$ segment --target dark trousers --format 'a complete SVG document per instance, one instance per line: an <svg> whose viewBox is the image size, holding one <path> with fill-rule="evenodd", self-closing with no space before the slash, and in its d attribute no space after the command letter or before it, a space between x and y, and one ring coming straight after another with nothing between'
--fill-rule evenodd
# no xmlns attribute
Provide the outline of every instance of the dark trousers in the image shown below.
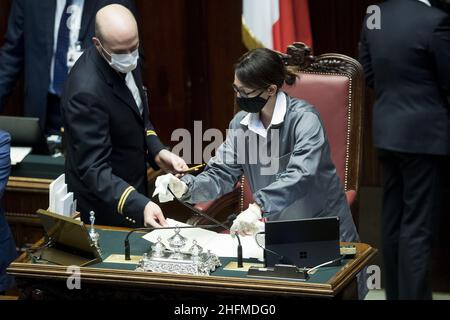
<svg viewBox="0 0 450 320"><path fill-rule="evenodd" d="M62 120L61 109L61 100L59 96L49 93L47 99L47 109L46 122L45 135L61 135Z"/></svg>
<svg viewBox="0 0 450 320"><path fill-rule="evenodd" d="M387 300L408 299L432 299L432 293L429 278L430 257L431 253L433 236L440 207L441 194L440 177L440 165L442 160L440 156L413 154L380 150L380 160L382 165L384 185L382 217L382 246Z"/></svg>

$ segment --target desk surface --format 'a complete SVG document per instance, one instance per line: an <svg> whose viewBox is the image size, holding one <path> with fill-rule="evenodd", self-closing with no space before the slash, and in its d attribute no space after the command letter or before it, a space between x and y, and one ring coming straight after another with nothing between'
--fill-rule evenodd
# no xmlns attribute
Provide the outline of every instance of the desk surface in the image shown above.
<svg viewBox="0 0 450 320"><path fill-rule="evenodd" d="M64 169L65 161L64 157L55 157L40 155L35 155L31 154L26 157L22 162L17 164L12 167L11 176L18 177L41 179L46 179L53 180L60 176L60 175L64 173Z"/></svg>
<svg viewBox="0 0 450 320"><path fill-rule="evenodd" d="M7 191L16 191L40 193L48 193L49 184L55 179L64 173L64 168L65 162L64 157L59 157L55 158L50 156L34 155L29 155L20 163L12 166L11 173L7 186Z"/></svg>
<svg viewBox="0 0 450 320"><path fill-rule="evenodd" d="M376 253L376 249L364 244L355 244L357 248L357 256L353 259L344 261L342 266L336 267L322 268L306 282L283 280L275 280L259 279L247 277L246 272L224 270L223 267L219 268L210 276L194 276L138 272L134 271L136 264L126 264L104 263L81 268L81 277L83 282L99 284L112 284L124 286L178 290L190 290L206 292L212 292L219 294L224 292L236 294L269 294L306 297L311 296L334 297L353 280L360 271L366 266ZM19 278L31 278L68 280L67 268L63 266L36 264L31 264L27 257L24 253L9 268L7 272ZM100 242L105 259L112 254L123 254L123 243L127 230L116 228L103 228L98 230L101 235ZM130 240L132 255L141 255L145 252L149 251L151 244L141 238L143 234L134 234ZM234 258L221 258L222 266L226 266Z"/></svg>

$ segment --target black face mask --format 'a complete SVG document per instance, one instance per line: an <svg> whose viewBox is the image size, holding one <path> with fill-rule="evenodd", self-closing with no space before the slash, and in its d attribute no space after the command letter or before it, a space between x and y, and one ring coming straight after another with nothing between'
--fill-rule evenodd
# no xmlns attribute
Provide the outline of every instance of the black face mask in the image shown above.
<svg viewBox="0 0 450 320"><path fill-rule="evenodd" d="M260 96L265 92L263 90L258 96L249 98L237 97L236 98L236 102L240 109L249 113L258 113L264 108L267 103L269 99L265 99Z"/></svg>

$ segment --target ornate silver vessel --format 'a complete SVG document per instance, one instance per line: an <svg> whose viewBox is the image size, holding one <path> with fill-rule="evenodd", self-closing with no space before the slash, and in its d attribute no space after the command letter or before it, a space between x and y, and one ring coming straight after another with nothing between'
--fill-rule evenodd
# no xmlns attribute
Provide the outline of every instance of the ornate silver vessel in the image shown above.
<svg viewBox="0 0 450 320"><path fill-rule="evenodd" d="M195 240L192 241L192 245L186 253L183 249L189 240L180 234L180 229L176 229L174 235L167 240L171 249L167 249L163 243L161 238L153 245L149 254L146 253L140 261L136 271L164 273L189 275L208 276L213 272L221 265L219 258L209 250L205 253Z"/></svg>

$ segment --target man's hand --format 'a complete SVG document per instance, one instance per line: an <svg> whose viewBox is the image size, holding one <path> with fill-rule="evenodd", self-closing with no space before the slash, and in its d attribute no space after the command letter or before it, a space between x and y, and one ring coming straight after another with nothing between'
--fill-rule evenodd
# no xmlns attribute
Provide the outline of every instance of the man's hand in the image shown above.
<svg viewBox="0 0 450 320"><path fill-rule="evenodd" d="M260 231L264 226L264 223L261 222L262 215L261 210L258 205L254 204L250 204L249 208L240 214L235 220L231 228L231 235L234 236L237 234L244 236L254 235Z"/></svg>
<svg viewBox="0 0 450 320"><path fill-rule="evenodd" d="M182 181L173 175L171 174L165 174L167 175L160 176L156 179L155 186L155 190L152 197L158 195L160 203L168 202L173 200L174 198L172 194L168 189L170 189L174 193L177 198L180 198L187 192L188 188L185 182Z"/></svg>
<svg viewBox="0 0 450 320"><path fill-rule="evenodd" d="M159 152L155 159L156 164L163 170L174 174L181 173L189 169L187 165L183 159L173 153L169 151L164 149Z"/></svg>
<svg viewBox="0 0 450 320"><path fill-rule="evenodd" d="M144 222L145 226L151 226L156 228L167 227L169 226L165 219L163 214L159 206L153 202L151 200L146 206L144 210Z"/></svg>

